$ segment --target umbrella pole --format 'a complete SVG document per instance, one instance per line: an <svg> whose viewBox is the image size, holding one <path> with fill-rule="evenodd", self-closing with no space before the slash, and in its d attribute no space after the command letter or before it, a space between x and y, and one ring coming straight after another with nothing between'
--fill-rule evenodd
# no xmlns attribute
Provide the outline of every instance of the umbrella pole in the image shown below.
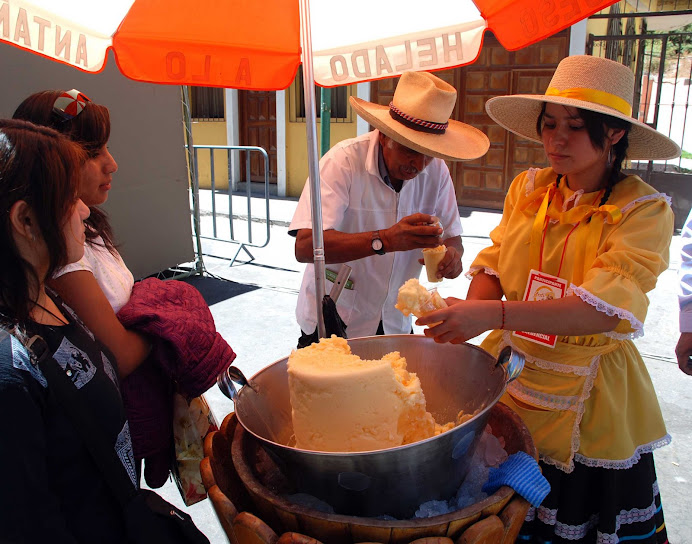
<svg viewBox="0 0 692 544"><path fill-rule="evenodd" d="M309 0L300 0L302 53L304 97L306 122L308 162L310 186L314 269L315 274L317 327L320 339L326 336L322 306L325 293L325 261L323 235L323 225L321 207L320 181L316 132L316 116L310 18Z"/></svg>
<svg viewBox="0 0 692 544"><path fill-rule="evenodd" d="M185 132L186 149L188 157L188 169L190 184L192 191L193 213L193 220L195 243L195 260L194 269L197 274L203 275L204 267L202 253L199 196L199 184L197 175L198 171L197 167L192 134L189 93L187 85L182 85L181 88L183 107L183 117ZM230 180L229 182L229 192L230 190Z"/></svg>

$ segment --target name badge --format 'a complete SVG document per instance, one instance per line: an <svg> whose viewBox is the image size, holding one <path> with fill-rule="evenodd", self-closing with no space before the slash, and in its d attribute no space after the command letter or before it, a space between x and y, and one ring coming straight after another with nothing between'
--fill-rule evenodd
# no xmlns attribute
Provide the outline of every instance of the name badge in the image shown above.
<svg viewBox="0 0 692 544"><path fill-rule="evenodd" d="M530 271L523 300L526 301L537 301L563 298L567 289L567 280L545 273L532 269ZM556 344L557 335L553 335L533 332L514 331L514 335L547 347L554 348Z"/></svg>

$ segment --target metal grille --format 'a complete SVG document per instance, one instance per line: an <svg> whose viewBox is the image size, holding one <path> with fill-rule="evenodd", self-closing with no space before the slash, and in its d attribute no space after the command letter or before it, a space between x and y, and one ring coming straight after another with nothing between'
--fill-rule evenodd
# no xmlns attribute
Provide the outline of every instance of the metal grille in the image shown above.
<svg viewBox="0 0 692 544"><path fill-rule="evenodd" d="M350 108L348 106L349 86L342 86L324 90L331 91L331 122L348 122L352 121ZM292 98L291 103L293 106L291 114L291 121L305 122L305 110L302 66L300 66L292 87ZM315 102L317 119L320 119L321 115L320 101L323 88L315 85Z"/></svg>
<svg viewBox="0 0 692 544"><path fill-rule="evenodd" d="M222 121L225 119L224 108L224 89L220 88L204 87L198 87L192 86L190 89L190 100L191 118L197 120L207 120Z"/></svg>
<svg viewBox="0 0 692 544"><path fill-rule="evenodd" d="M692 173L692 154L685 150L692 150L692 130L686 129L692 122L689 109L690 91L690 80L692 76L692 32L657 34L633 34L634 23L627 22L625 35L589 36L587 44L587 54L606 57L629 66L635 74L635 91L633 109L635 117L668 136L681 146L683 154L679 159L664 161L633 162L631 167L638 170Z"/></svg>

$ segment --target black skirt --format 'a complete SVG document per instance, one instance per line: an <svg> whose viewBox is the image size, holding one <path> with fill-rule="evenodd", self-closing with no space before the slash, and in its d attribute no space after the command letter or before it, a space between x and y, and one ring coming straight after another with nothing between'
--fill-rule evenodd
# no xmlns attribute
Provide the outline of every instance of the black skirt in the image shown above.
<svg viewBox="0 0 692 544"><path fill-rule="evenodd" d="M591 543L606 544L630 541L637 544L664 544L668 542L652 453L645 453L630 469L609 469L598 467L591 467L575 462L574 471L568 474L551 465L539 463L544 475L551 484L551 491L538 509L531 507L516 543L557 544Z"/></svg>

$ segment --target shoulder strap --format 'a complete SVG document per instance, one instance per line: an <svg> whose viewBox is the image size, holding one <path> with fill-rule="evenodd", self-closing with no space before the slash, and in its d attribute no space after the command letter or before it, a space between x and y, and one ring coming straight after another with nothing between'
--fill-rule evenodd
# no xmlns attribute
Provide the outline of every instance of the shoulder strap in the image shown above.
<svg viewBox="0 0 692 544"><path fill-rule="evenodd" d="M91 456L118 500L123 507L137 494L137 490L128 476L116 454L104 435L101 427L93 416L89 406L85 405L77 395L71 380L62 370L60 366L53 358L46 342L41 336L36 335L31 337L25 345L26 349L34 356L37 365L43 374L51 389L73 422Z"/></svg>

